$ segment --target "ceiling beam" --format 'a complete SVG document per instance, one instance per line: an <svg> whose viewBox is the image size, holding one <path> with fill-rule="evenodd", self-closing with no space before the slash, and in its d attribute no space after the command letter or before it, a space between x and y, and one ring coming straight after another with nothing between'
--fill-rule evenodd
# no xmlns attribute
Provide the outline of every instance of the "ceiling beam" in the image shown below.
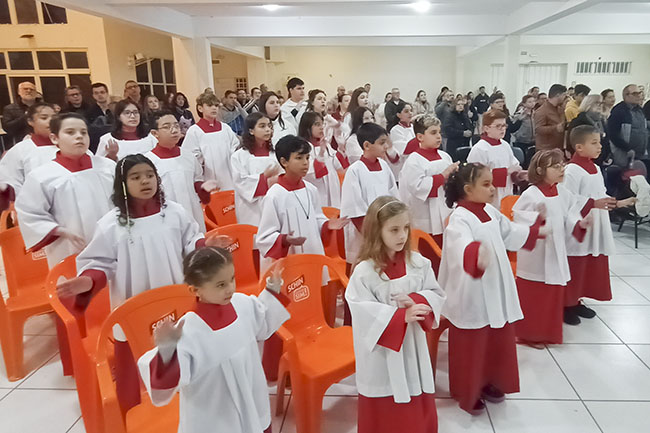
<svg viewBox="0 0 650 433"><path fill-rule="evenodd" d="M603 0L569 0L561 2L532 2L526 4L512 12L508 17L506 30L506 34L520 34L525 33L545 25L587 9L602 1Z"/></svg>

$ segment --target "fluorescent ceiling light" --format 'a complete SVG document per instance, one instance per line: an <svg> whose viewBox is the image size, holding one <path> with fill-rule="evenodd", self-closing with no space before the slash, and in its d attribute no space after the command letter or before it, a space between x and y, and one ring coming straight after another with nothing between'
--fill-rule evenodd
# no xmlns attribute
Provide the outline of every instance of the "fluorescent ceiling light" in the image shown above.
<svg viewBox="0 0 650 433"><path fill-rule="evenodd" d="M270 12L276 11L277 10L281 8L281 6L277 4L264 4L266 5L262 5L261 7Z"/></svg>
<svg viewBox="0 0 650 433"><path fill-rule="evenodd" d="M420 0L409 4L410 7L417 12L422 13L424 13L428 11L431 7L431 3L428 1L424 0Z"/></svg>

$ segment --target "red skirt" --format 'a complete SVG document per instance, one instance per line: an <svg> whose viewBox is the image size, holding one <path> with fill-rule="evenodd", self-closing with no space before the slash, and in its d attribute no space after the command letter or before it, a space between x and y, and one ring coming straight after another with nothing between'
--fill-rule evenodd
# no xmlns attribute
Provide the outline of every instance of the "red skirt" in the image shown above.
<svg viewBox="0 0 650 433"><path fill-rule="evenodd" d="M399 432L418 433L438 433L437 411L434 394L424 393L418 396L412 396L410 403L395 403L392 396L388 397L372 398L359 395L358 400L358 433L395 433Z"/></svg>
<svg viewBox="0 0 650 433"><path fill-rule="evenodd" d="M570 271L572 279L569 281L565 290L565 306L574 306L578 304L578 300L583 297L589 298L601 301L608 301L612 299L609 270L608 256L603 255L595 256L588 255L586 256L569 256L568 259Z"/></svg>
<svg viewBox="0 0 650 433"><path fill-rule="evenodd" d="M512 393L519 392L519 379L514 326L507 324L502 328L495 329L488 326L478 329L460 329L451 324L449 330L449 379L451 396L458 401L461 409L470 412L480 397L483 388L488 384L492 385L505 393Z"/></svg>
<svg viewBox="0 0 650 433"><path fill-rule="evenodd" d="M562 333L565 287L558 285L550 285L517 277L516 281L521 307L525 318L515 323L516 335L519 339L534 343L545 343L562 344Z"/></svg>
<svg viewBox="0 0 650 433"><path fill-rule="evenodd" d="M431 261L432 267L436 276L438 276L441 259L428 244L421 239L418 244L418 251L425 257ZM443 237L442 233L437 235L431 235L439 247L442 249L442 243Z"/></svg>

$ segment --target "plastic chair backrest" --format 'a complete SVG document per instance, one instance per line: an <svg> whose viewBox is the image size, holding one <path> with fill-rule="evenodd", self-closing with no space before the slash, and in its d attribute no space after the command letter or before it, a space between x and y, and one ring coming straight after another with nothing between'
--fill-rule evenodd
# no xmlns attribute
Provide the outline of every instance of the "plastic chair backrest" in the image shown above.
<svg viewBox="0 0 650 433"><path fill-rule="evenodd" d="M340 214L340 210L338 208L332 207L322 207L322 210L324 214L328 219L332 219L339 218Z"/></svg>
<svg viewBox="0 0 650 433"><path fill-rule="evenodd" d="M340 184L343 185L343 181L345 176L345 171L343 170L341 170L337 172Z"/></svg>
<svg viewBox="0 0 650 433"><path fill-rule="evenodd" d="M260 291L264 288L266 277L271 275L276 266L283 268L282 277L284 283L281 292L291 300L286 309L291 313L291 319L282 326L289 331L299 345L300 341L308 340L312 335L317 334L324 328L329 327L324 318L321 293L321 289L323 281L323 267L327 267L331 280L340 280L343 287L347 287L348 279L343 272L338 269L335 261L328 257L320 255L290 255L273 263L260 280Z"/></svg>
<svg viewBox="0 0 650 433"><path fill-rule="evenodd" d="M518 195L511 195L504 197L501 201L500 209L502 214L512 221L514 218L513 212L513 208L520 196Z"/></svg>
<svg viewBox="0 0 650 433"><path fill-rule="evenodd" d="M219 226L231 225L232 224L237 224L237 221L235 209L235 204L234 191L230 190L231 191L218 191L211 194L210 202L207 206L210 215L214 218L214 222Z"/></svg>
<svg viewBox="0 0 650 433"><path fill-rule="evenodd" d="M226 248L231 252L236 272L235 271L236 286L241 287L253 285L257 285L259 281L259 274L255 267L254 248L254 238L257 232L257 227L251 225L239 224L230 224L232 225L221 226L207 233L206 238L215 235L226 235L232 239L232 243Z"/></svg>
<svg viewBox="0 0 650 433"><path fill-rule="evenodd" d="M435 241L432 236L425 232L421 230L415 229L411 229L411 235L412 241L411 248L416 251L418 250L418 245L420 240L422 240L428 244L434 251L438 258L442 258L442 252L440 247Z"/></svg>
<svg viewBox="0 0 650 433"><path fill-rule="evenodd" d="M14 207L14 203L12 202L8 209L4 210L0 215L0 231L3 231L13 227L18 226L17 215Z"/></svg>
<svg viewBox="0 0 650 433"><path fill-rule="evenodd" d="M471 148L470 146L461 146L463 147L458 147L456 150L456 155L458 160L462 163L466 162Z"/></svg>
<svg viewBox="0 0 650 433"><path fill-rule="evenodd" d="M26 251L23 239L19 227L13 227L0 232L0 247L2 251L2 257L4 264L9 295L16 296L21 289L32 286L44 282L49 270L45 253L42 250L34 253Z"/></svg>

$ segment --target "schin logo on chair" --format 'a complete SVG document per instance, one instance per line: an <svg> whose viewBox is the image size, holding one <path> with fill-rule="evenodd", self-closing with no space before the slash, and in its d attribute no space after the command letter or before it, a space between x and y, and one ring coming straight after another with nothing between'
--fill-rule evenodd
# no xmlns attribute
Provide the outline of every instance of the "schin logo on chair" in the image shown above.
<svg viewBox="0 0 650 433"><path fill-rule="evenodd" d="M222 208L222 214L224 215L227 213L235 210L235 205L233 204L231 204Z"/></svg>
<svg viewBox="0 0 650 433"><path fill-rule="evenodd" d="M40 250L35 252L32 252L32 260L42 260L47 258L46 255L45 250L43 249Z"/></svg>
<svg viewBox="0 0 650 433"><path fill-rule="evenodd" d="M158 319L151 323L150 328L150 332L153 336L153 333L157 327L161 326L163 323L168 322L175 322L177 319L177 311L175 310L171 312L166 314L162 317Z"/></svg>
<svg viewBox="0 0 650 433"><path fill-rule="evenodd" d="M231 254L235 251L240 248L240 245L238 239L235 239L233 243L227 246L226 248Z"/></svg>
<svg viewBox="0 0 650 433"><path fill-rule="evenodd" d="M307 299L310 295L310 291L308 286L304 284L305 279L303 274L287 286L287 290L288 294L292 296L294 302L298 302Z"/></svg>

